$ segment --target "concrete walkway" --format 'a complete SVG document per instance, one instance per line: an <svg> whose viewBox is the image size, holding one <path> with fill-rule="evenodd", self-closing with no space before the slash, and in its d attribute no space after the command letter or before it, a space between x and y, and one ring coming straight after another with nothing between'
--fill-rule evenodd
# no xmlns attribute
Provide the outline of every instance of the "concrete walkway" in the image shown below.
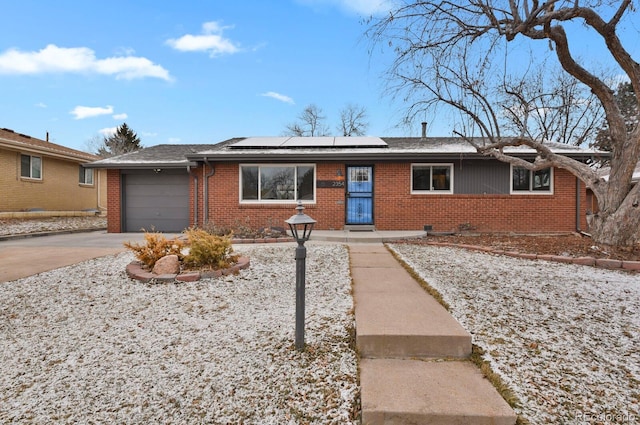
<svg viewBox="0 0 640 425"><path fill-rule="evenodd" d="M356 322L356 342L361 358L360 366L362 423L367 425L388 424L483 424L514 425L517 416L476 367L467 359L471 352L471 337L447 311L422 289L419 285L393 257L382 244L351 244L349 246L353 281Z"/></svg>

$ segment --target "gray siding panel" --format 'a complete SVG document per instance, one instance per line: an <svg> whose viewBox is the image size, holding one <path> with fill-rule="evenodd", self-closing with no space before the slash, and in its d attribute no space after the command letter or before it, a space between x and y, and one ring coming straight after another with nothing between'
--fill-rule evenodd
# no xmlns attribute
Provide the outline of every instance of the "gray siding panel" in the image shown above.
<svg viewBox="0 0 640 425"><path fill-rule="evenodd" d="M154 171L130 173L124 175L124 194L123 198L124 226L124 232L136 232L144 229L148 231L154 230L164 232L180 232L189 226L189 177L186 171L177 172L172 170L164 170L160 173L154 173Z"/></svg>
<svg viewBox="0 0 640 425"><path fill-rule="evenodd" d="M463 160L454 163L454 194L509 194L510 184L510 165L496 160Z"/></svg>

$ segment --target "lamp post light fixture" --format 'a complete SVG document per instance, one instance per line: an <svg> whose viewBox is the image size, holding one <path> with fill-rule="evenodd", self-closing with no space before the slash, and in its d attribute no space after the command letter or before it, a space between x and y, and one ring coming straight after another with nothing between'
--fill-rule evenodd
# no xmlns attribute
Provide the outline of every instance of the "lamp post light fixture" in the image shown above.
<svg viewBox="0 0 640 425"><path fill-rule="evenodd" d="M296 263L296 316L295 339L295 348L299 351L304 351L305 301L305 284L306 262L306 249L303 244L309 239L316 220L303 213L304 208L301 201L298 201L297 209L297 214L295 214L285 221L289 226L292 234L298 244L295 255Z"/></svg>

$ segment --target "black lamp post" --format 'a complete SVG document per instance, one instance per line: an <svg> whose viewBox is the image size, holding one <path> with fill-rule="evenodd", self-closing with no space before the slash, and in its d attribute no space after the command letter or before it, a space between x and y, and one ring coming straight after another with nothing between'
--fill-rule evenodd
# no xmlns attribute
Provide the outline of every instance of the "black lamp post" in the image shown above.
<svg viewBox="0 0 640 425"><path fill-rule="evenodd" d="M296 263L296 317L295 340L295 348L299 351L304 351L304 333L305 311L305 285L306 249L303 244L309 239L316 220L303 213L304 208L299 200L296 210L298 214L295 214L285 221L289 226L292 234L298 244L295 255Z"/></svg>

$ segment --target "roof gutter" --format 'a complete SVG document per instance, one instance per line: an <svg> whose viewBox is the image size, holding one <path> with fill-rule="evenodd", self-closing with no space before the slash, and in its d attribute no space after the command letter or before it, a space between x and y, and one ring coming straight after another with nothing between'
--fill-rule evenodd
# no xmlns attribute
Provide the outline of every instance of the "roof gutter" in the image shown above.
<svg viewBox="0 0 640 425"><path fill-rule="evenodd" d="M250 152L245 151L244 153L207 154L204 158L218 162L249 162L253 161L262 162L268 161L275 162L318 161L386 161L410 160L414 161L423 158L431 160L447 160L472 159L487 160L494 159L493 157L472 152L442 153L420 152L383 152L373 153L341 152L296 153ZM566 156L577 159L587 159L592 156L589 154L565 154ZM203 161L203 158L195 155L190 155L186 158L190 161ZM535 154L526 153L517 156L525 158L528 157L534 158Z"/></svg>
<svg viewBox="0 0 640 425"><path fill-rule="evenodd" d="M19 142L15 142L4 138L0 138L0 145L2 145L21 152L30 153L34 153L81 163L95 161L95 157L71 154L73 153L59 153L54 150L42 148L35 146Z"/></svg>
<svg viewBox="0 0 640 425"><path fill-rule="evenodd" d="M105 169L154 169L158 168L169 169L181 169L185 167L190 167L197 166L197 162L187 162L183 161L178 163L174 162L141 163L101 163L101 161L84 164L82 166L86 168Z"/></svg>

